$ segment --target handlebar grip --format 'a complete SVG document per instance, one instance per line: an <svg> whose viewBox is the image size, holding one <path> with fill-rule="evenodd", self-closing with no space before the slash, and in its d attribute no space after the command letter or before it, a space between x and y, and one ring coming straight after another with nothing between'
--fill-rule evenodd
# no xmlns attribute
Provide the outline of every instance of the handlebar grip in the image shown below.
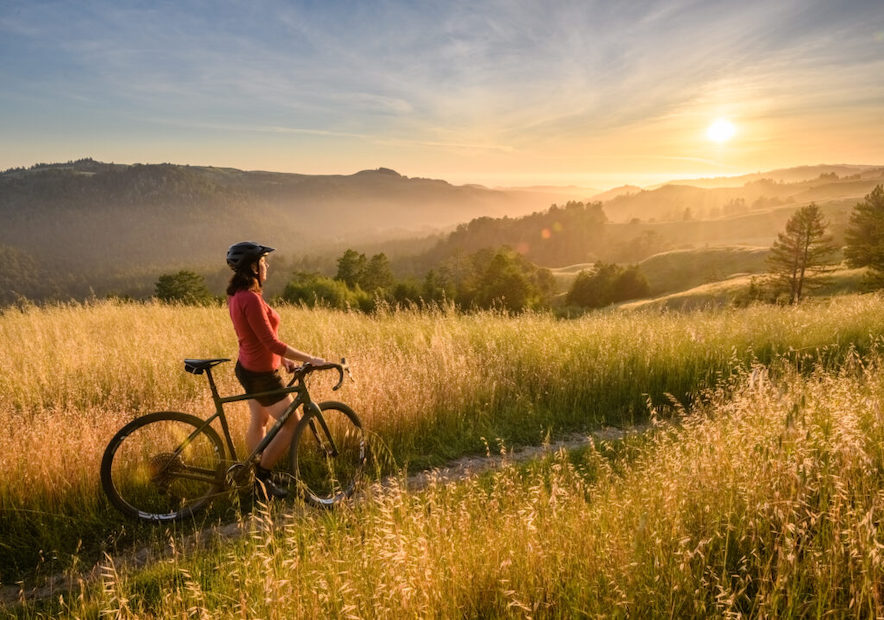
<svg viewBox="0 0 884 620"><path fill-rule="evenodd" d="M344 378L344 374L345 368L349 374L349 368L347 364L346 358L341 357L341 364L334 364L333 367L338 371L339 375L339 379L335 386L332 389L336 391L342 386Z"/></svg>
<svg viewBox="0 0 884 620"><path fill-rule="evenodd" d="M291 380L288 384L290 388L298 378L306 376L307 373L320 370L327 370L334 369L338 371L339 375L339 380L332 389L336 391L342 386L345 372L352 377L350 374L349 366L346 361L346 358L341 358L341 363L328 363L316 366L306 363L296 370Z"/></svg>

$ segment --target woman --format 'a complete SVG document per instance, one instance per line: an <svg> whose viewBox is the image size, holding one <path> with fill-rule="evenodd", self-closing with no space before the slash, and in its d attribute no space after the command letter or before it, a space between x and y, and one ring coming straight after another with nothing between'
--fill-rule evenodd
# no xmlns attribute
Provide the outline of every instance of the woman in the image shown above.
<svg viewBox="0 0 884 620"><path fill-rule="evenodd" d="M239 344L239 354L234 373L247 393L259 393L284 387L279 371L281 364L291 373L295 368L294 360L315 365L325 364L325 360L292 348L278 338L279 314L269 307L262 296L262 288L267 276L268 263L266 256L275 249L252 242L241 242L230 246L227 253L227 263L234 272L227 287L228 307ZM286 497L287 491L273 484L270 478L272 466L288 448L298 416L292 415L264 450L256 469L256 492L265 498ZM246 444L249 451L253 450L264 436L266 426L270 418L278 419L292 401L292 396L288 394L281 396L266 396L248 400L251 418L246 434Z"/></svg>

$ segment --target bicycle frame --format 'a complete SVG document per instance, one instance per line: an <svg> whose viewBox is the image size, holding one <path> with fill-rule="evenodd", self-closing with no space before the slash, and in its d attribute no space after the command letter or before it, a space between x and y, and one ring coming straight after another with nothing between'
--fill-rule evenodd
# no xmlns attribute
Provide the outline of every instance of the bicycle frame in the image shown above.
<svg viewBox="0 0 884 620"><path fill-rule="evenodd" d="M204 368L210 388L215 408L215 413L205 420L204 424L187 438L179 449L183 450L193 437L197 435L206 426L210 426L215 419L219 419L229 454L231 462L239 462L224 408L225 404L247 400L262 396L275 395L298 394L280 416L251 453L241 462L252 462L266 447L275 437L279 431L297 409L303 405L312 409L315 405L312 400L302 378L295 377L292 384L280 389L250 394L246 393L237 395L222 397L219 393L213 377L211 368Z"/></svg>
<svg viewBox="0 0 884 620"><path fill-rule="evenodd" d="M170 411L155 412L129 422L111 439L102 458L101 471L102 486L112 503L127 516L157 521L179 519L200 509L215 496L233 489L246 490L262 455L287 423L293 434L284 484L291 485L311 503L328 507L353 494L365 460L365 438L359 418L347 405L334 401L315 403L309 392L307 376L315 371L337 369L339 377L332 390L337 391L350 373L346 360L314 366L307 364L296 369L287 386L256 393L244 393L225 396L220 395L211 368L229 359L185 359L185 370L192 374L207 374L215 411L206 417ZM225 409L226 404L262 397L267 396L283 410L265 435L243 460L238 457ZM173 433L154 436L140 431L149 427L162 434L167 428ZM176 480L192 481L193 488L177 485ZM303 418L293 420L292 416L303 407ZM126 445L120 458L116 459L120 445ZM214 424L219 418L223 439ZM188 428L181 437L177 431ZM126 439L135 432L133 441ZM188 448L197 444L193 452Z"/></svg>

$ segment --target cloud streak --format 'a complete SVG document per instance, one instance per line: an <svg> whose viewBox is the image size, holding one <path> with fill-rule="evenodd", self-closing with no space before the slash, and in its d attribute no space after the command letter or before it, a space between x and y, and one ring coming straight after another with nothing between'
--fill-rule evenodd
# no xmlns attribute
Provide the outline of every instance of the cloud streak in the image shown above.
<svg viewBox="0 0 884 620"><path fill-rule="evenodd" d="M664 127L683 132L690 118L724 109L748 118L844 119L857 112L867 119L884 109L884 18L878 2L858 0L835 3L821 0L749 1L738 4L693 0L618 2L596 1L458 0L442 3L394 1L321 3L262 0L251 2L165 1L143 5L94 0L82 3L44 2L0 6L0 117L16 118L17 128L0 126L23 140L22 118L34 144L45 146L44 160L52 160L52 136L39 133L42 117L64 108L75 118L99 120L108 113L137 125L159 119L208 132L296 133L316 139L299 145L306 150L325 137L366 141L383 147L380 155L396 157L396 147L407 147L410 162L419 146L427 147L423 173L432 173L432 150L466 148L507 156L555 151L557 160L579 149L577 143L622 151L611 141ZM0 165L27 165L0 149ZM310 153L291 151L290 162L309 161ZM710 161L694 152L674 156L685 160ZM513 162L504 159L482 165L503 167ZM129 159L141 160L135 143ZM438 161L440 168L451 169L452 161Z"/></svg>

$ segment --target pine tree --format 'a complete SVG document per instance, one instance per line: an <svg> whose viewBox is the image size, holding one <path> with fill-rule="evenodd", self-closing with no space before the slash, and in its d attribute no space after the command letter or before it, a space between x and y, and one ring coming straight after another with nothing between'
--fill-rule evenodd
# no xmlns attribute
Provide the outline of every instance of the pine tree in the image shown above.
<svg viewBox="0 0 884 620"><path fill-rule="evenodd" d="M368 260L358 280L358 282L363 290L372 294L385 291L393 286L395 279L391 270L389 260L384 253L380 253L373 256Z"/></svg>
<svg viewBox="0 0 884 620"><path fill-rule="evenodd" d="M847 242L844 253L847 264L851 267L870 267L870 278L878 285L884 284L884 188L879 184L867 195L862 203L858 203L854 208L846 235Z"/></svg>
<svg viewBox="0 0 884 620"><path fill-rule="evenodd" d="M781 232L771 248L768 258L769 271L789 289L790 303L794 304L800 301L805 288L809 286L809 280L815 275L827 271L832 262L832 258L837 249L832 243L832 237L826 234L826 224L819 208L814 202L800 209L787 221L785 232Z"/></svg>
<svg viewBox="0 0 884 620"><path fill-rule="evenodd" d="M345 252L337 261L338 268L335 280L343 281L349 288L355 289L363 275L366 266L367 260L365 255L348 248Z"/></svg>

